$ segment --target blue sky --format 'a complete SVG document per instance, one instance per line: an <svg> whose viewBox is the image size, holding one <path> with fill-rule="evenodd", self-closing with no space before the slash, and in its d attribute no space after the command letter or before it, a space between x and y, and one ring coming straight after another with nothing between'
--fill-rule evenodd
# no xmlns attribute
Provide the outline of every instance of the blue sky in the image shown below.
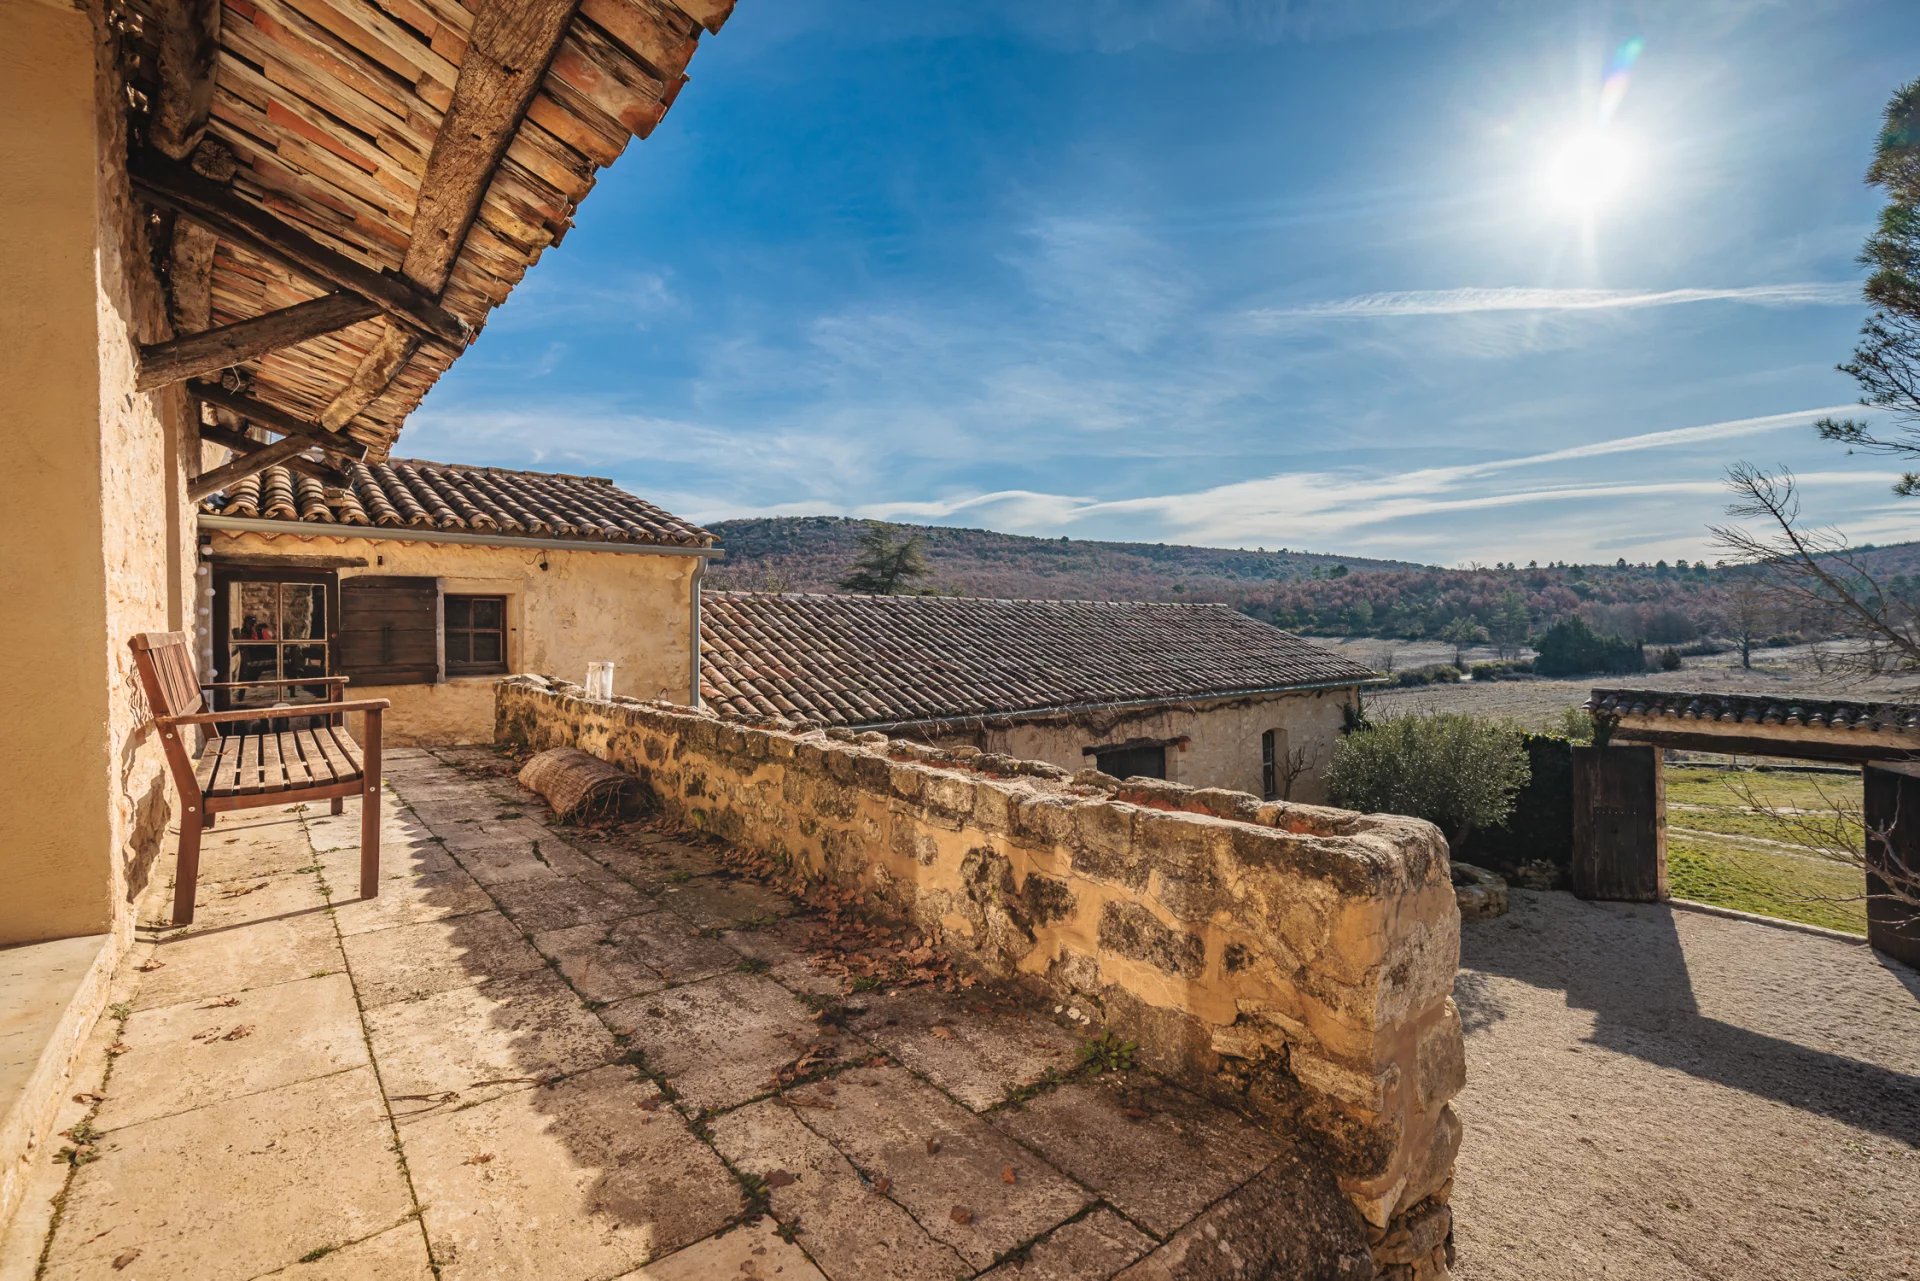
<svg viewBox="0 0 1920 1281"><path fill-rule="evenodd" d="M1731 461L1790 465L1803 476L1809 513L1875 542L1920 536L1920 506L1890 496L1891 467L1817 442L1808 423L1856 394L1837 371L1864 316L1854 258L1879 205L1861 179L1884 100L1920 67L1920 7L1908 2L1466 0L741 0L735 19L694 58L691 82L662 127L603 176L562 247L551 249L413 418L402 448L417 457L603 474L688 517L834 513L1080 537L1304 549L1441 562L1702 556L1725 499L1719 476ZM1630 159L1607 207L1575 212L1544 196L1553 155L1602 119L1608 65L1629 40L1642 43L1605 126Z"/></svg>

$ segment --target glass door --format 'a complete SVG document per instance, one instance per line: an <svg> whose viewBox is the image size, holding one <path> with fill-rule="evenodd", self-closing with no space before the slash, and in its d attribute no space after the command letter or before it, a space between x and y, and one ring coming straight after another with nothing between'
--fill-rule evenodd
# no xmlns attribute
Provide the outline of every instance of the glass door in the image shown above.
<svg viewBox="0 0 1920 1281"><path fill-rule="evenodd" d="M215 574L215 623L221 637L216 662L222 681L247 683L247 688L223 691L222 708L243 708L321 702L327 699L327 685L302 683L329 674L332 624L331 576L311 575L298 578L271 576L271 571L233 571Z"/></svg>

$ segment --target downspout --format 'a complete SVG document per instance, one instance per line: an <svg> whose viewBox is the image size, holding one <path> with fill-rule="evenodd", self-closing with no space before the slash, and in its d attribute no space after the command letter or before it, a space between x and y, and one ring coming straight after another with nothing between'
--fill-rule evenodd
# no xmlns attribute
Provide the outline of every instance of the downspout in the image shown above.
<svg viewBox="0 0 1920 1281"><path fill-rule="evenodd" d="M690 636L690 677L688 707L697 710L701 708L701 639L702 583L709 560L705 557L695 560L690 582L689 616Z"/></svg>

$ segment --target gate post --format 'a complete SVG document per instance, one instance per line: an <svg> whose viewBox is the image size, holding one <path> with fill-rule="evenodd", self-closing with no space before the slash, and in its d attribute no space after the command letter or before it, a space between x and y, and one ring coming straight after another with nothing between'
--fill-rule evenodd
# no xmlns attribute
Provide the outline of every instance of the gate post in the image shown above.
<svg viewBox="0 0 1920 1281"><path fill-rule="evenodd" d="M1577 746L1572 747L1574 818L1570 876L1572 891L1582 899L1645 902L1663 901L1669 897L1663 775L1658 747L1635 745Z"/></svg>
<svg viewBox="0 0 1920 1281"><path fill-rule="evenodd" d="M1914 766L1870 764L1864 767L1865 873L1867 896L1868 941L1876 950L1920 970L1920 909L1890 897L1887 878L1881 873L1903 867L1909 871L1905 882L1912 887L1920 877L1920 774Z"/></svg>

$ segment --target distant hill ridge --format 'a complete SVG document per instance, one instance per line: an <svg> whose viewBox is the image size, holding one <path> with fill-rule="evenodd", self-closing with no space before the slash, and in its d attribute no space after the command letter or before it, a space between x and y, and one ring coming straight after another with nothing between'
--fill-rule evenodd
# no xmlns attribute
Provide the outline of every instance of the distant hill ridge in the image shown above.
<svg viewBox="0 0 1920 1281"><path fill-rule="evenodd" d="M1417 563L1286 550L1264 551L1165 544L1039 538L984 530L881 522L899 538L915 533L923 537L931 574L925 588L981 597L1179 601L1230 601L1257 584L1308 578L1345 566L1351 571L1427 569ZM838 516L742 518L710 524L727 554L708 579L716 588L833 591L857 555L860 535L871 522Z"/></svg>
<svg viewBox="0 0 1920 1281"><path fill-rule="evenodd" d="M920 588L945 594L1019 599L1220 602L1286 629L1320 634L1433 637L1459 617L1490 630L1530 635L1577 613L1601 631L1654 645L1682 644L1703 636L1732 635L1728 571L1697 563L1490 566L1450 569L1399 561L1285 550L1269 551L1045 538L939 526L886 524L895 536L921 535L931 572ZM869 522L836 516L735 519L711 525L727 554L706 580L718 589L833 592L859 554L859 538ZM1920 541L1858 549L1854 559L1893 593L1920 599ZM1796 620L1772 616L1760 626L1762 636L1792 636Z"/></svg>

